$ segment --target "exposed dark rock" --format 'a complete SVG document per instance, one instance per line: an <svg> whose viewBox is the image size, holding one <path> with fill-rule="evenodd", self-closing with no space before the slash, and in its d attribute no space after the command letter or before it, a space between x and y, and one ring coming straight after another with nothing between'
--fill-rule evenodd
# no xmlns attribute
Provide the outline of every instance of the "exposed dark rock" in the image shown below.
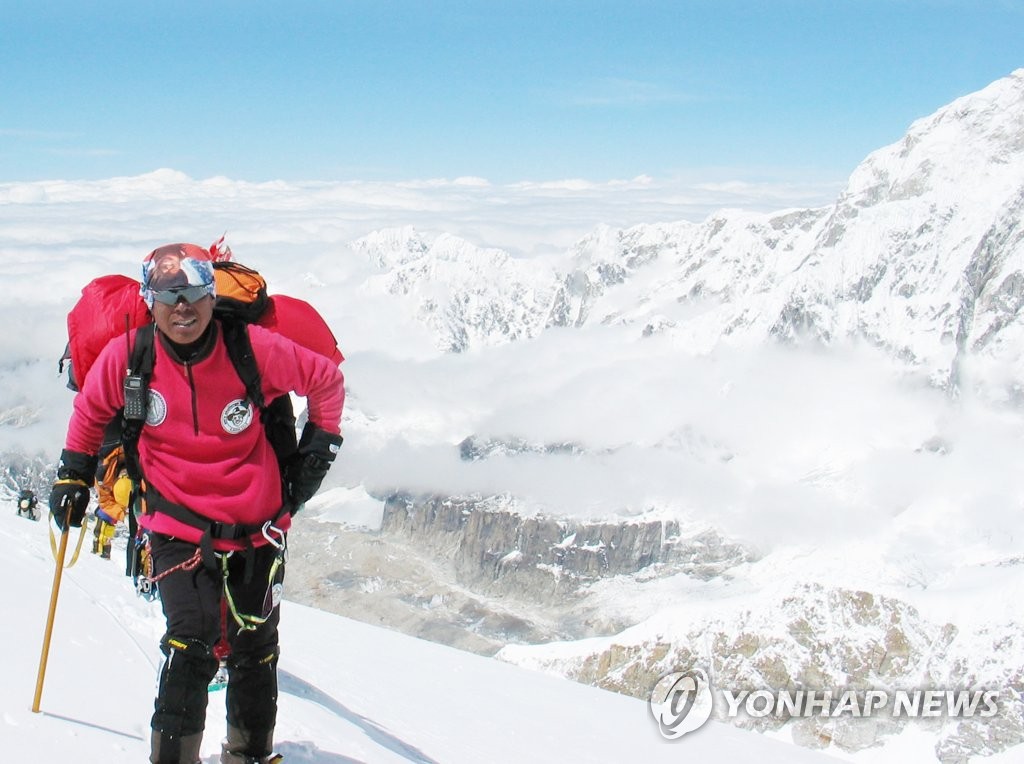
<svg viewBox="0 0 1024 764"><path fill-rule="evenodd" d="M458 444L460 458L465 461L477 461L492 456L501 455L538 454L544 455L561 454L577 455L586 452L585 447L579 444L570 442L548 443L539 444L516 438L497 439L493 438L482 438L475 436L469 436Z"/></svg>
<svg viewBox="0 0 1024 764"><path fill-rule="evenodd" d="M529 589L536 598L560 596L584 583L608 576L627 575L662 566L665 573L683 572L707 580L753 558L750 551L710 530L684 534L677 521L631 521L587 522L538 516L524 516L510 510L493 509L494 498L422 496L398 493L386 498L381 529L383 533L405 536L450 558L463 580L491 591Z"/></svg>

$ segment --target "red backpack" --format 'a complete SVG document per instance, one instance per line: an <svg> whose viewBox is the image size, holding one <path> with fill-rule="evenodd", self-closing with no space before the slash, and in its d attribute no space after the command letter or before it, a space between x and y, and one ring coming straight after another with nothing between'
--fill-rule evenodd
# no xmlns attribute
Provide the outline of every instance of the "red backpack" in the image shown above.
<svg viewBox="0 0 1024 764"><path fill-rule="evenodd" d="M213 262L217 289L214 316L223 319L234 319L257 324L282 335L340 364L344 359L334 335L324 319L312 305L300 299L283 295L268 295L264 278L256 271L229 260ZM77 392L83 385L87 374L99 354L110 341L152 321L150 313L140 294L141 282L123 275L105 275L90 281L82 290L82 295L67 316L68 342L59 364L61 374L67 366L69 388Z"/></svg>
<svg viewBox="0 0 1024 764"><path fill-rule="evenodd" d="M220 319L229 356L252 402L260 411L264 428L282 469L297 449L294 414L290 396L283 395L271 401L264 401L260 379L245 324L256 323L340 364L344 359L333 334L321 315L308 302L283 295L268 295L265 280L258 272L229 260L230 250L218 251L219 242L211 247L213 263L217 289L214 316ZM140 294L140 282L122 275L109 275L96 278L83 288L81 297L69 313L67 318L69 340L59 366L62 373L67 361L68 387L76 392L82 388L89 370L104 347L121 335L127 344L130 330L139 328L129 353L131 368L145 379L152 373L154 334L150 312ZM141 422L116 415L108 428L105 448L123 445L132 479L142 476L137 459L137 444L141 429Z"/></svg>

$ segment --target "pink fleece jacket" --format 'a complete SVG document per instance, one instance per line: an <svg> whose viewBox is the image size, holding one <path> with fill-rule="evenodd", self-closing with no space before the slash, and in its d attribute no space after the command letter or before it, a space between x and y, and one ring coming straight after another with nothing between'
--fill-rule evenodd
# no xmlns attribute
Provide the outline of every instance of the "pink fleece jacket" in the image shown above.
<svg viewBox="0 0 1024 764"><path fill-rule="evenodd" d="M259 410L247 403L245 388L228 355L218 323L218 338L210 354L194 363L179 363L170 355L157 334L155 363L150 381L147 421L139 440L140 463L145 480L170 502L185 506L209 520L230 524L256 525L275 518L282 506L281 481L275 454L264 433ZM266 401L291 391L306 397L310 422L329 432L339 434L344 398L343 373L328 359L277 334L251 324L249 333ZM99 355L74 403L65 446L72 450L95 455L101 444L104 428L124 402L123 391L128 346L123 336L112 340ZM197 544L202 532L156 511L139 517L141 526ZM214 547L221 549L241 548L242 544L219 539ZM284 531L291 524L288 515L277 524Z"/></svg>

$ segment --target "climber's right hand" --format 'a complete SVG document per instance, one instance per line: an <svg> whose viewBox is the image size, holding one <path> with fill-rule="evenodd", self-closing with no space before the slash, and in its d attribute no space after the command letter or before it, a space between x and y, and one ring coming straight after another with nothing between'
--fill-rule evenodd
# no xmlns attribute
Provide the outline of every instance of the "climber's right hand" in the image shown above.
<svg viewBox="0 0 1024 764"><path fill-rule="evenodd" d="M96 468L97 458L93 456L65 449L62 453L56 481L51 490L49 501L50 511L56 524L61 531L65 531L65 519L70 527L81 527L90 498L90 488Z"/></svg>

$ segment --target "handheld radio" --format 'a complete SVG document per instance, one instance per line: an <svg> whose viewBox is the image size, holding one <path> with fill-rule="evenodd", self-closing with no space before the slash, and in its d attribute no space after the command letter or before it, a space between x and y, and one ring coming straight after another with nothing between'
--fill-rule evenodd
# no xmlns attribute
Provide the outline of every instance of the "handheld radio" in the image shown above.
<svg viewBox="0 0 1024 764"><path fill-rule="evenodd" d="M131 367L133 351L130 340L130 326L128 316L126 316L126 343L128 347L128 360L126 374L123 384L124 410L123 416L126 421L144 421L146 416L148 392L146 382L142 375L134 373Z"/></svg>

